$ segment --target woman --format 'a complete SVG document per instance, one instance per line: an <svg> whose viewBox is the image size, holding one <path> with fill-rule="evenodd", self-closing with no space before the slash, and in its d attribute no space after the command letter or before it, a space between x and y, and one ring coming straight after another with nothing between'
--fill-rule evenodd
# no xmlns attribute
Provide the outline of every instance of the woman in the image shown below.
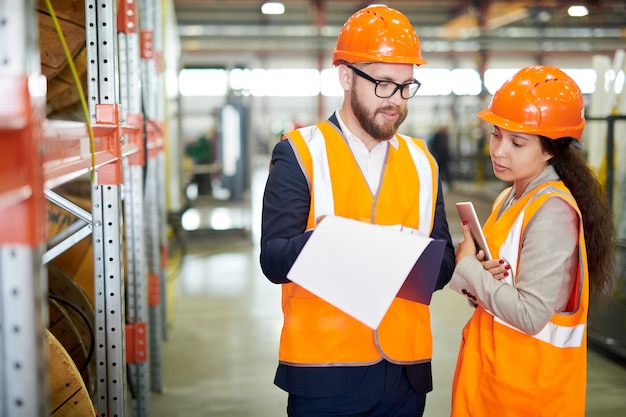
<svg viewBox="0 0 626 417"><path fill-rule="evenodd" d="M583 96L575 82L561 70L546 66L532 66L520 70L496 92L488 108L481 111L478 116L493 126L490 141L490 153L495 175L501 180L512 183L494 202L491 215L482 227L494 259L486 262L482 251L477 253L467 222L463 221L464 240L458 244L455 271L449 287L466 296L477 308L465 327L454 379L452 397L452 416L584 416L586 389L586 323L590 296L607 295L610 291L615 269L614 249L615 234L611 210L598 182L578 150L585 122Z"/></svg>

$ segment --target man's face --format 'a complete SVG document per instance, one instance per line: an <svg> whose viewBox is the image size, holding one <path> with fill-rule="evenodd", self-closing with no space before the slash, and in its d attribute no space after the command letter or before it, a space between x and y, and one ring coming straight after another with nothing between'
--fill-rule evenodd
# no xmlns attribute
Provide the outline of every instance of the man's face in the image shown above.
<svg viewBox="0 0 626 417"><path fill-rule="evenodd" d="M400 126L406 118L408 113L407 100L401 97L400 91L396 91L393 96L386 98L377 97L375 93L375 84L354 74L352 81L351 107L357 120L365 132L378 141L389 140L394 136ZM357 67L376 80L392 81L400 85L413 80L413 64L392 64L374 63L372 64L361 65Z"/></svg>

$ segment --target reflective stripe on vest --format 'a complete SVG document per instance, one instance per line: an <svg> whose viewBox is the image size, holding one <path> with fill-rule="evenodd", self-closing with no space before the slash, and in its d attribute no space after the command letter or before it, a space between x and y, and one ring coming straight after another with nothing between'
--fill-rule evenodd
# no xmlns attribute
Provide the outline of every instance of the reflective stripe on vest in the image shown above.
<svg viewBox="0 0 626 417"><path fill-rule="evenodd" d="M416 144L411 138L403 135L397 135L398 139L401 138L406 141L411 156L419 173L420 180L427 184L436 184L431 166L425 153ZM432 223L433 219L431 207L435 205L434 197L436 194L432 191L437 189L436 185L431 190L424 186L420 190L420 206L422 210L420 217L420 222L419 231L429 231L425 236L429 235L432 228Z"/></svg>
<svg viewBox="0 0 626 417"><path fill-rule="evenodd" d="M558 348L581 347L585 334L586 324L581 324L569 327L567 326L561 326L551 322L548 322L540 332L534 335L528 335L534 338L550 344ZM495 315L494 320L499 323L518 331L522 332L522 331L504 321ZM486 310L488 313L492 314L490 311Z"/></svg>
<svg viewBox="0 0 626 417"><path fill-rule="evenodd" d="M308 138L307 143L312 160L313 166L313 188L312 192L315 197L314 202L314 211L317 217L324 215L332 215L334 212L334 200L332 190L332 183L330 177L330 170L326 153L325 141L322 132L317 125L301 129L300 132L304 138Z"/></svg>

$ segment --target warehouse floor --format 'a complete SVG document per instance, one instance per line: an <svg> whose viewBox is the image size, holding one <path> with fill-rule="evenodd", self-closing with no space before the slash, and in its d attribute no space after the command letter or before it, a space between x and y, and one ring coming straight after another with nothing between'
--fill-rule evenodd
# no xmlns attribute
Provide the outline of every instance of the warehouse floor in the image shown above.
<svg viewBox="0 0 626 417"><path fill-rule="evenodd" d="M162 377L164 384L162 393L151 393L150 417L167 417L209 416L214 417L286 417L286 394L273 384L282 316L280 306L280 287L272 284L262 275L258 261L258 245L259 203L265 179L262 171L254 177L252 187L250 233L225 232L199 233L189 238L189 248L173 284L174 295L169 303L170 327L167 338L162 345L163 362ZM461 296L446 288L434 295L431 306L434 341L433 371L435 389L428 395L425 417L448 417L451 384L462 327L472 312ZM626 360L589 348L587 417L626 416ZM459 184L454 191L445 193L452 237L456 243L461 234L454 206L455 201L472 199L482 220L486 219L491 196L499 184L465 187Z"/></svg>

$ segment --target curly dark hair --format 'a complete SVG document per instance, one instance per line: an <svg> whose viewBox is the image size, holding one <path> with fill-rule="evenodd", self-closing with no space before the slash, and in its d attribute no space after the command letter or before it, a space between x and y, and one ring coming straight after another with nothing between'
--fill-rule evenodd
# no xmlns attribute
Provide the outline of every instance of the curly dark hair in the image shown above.
<svg viewBox="0 0 626 417"><path fill-rule="evenodd" d="M562 138L554 140L546 137L540 137L543 150L553 155L549 162L555 169L560 178L572 194L577 203L582 215L587 253L590 297L597 302L604 302L610 297L616 275L616 232L613 220L612 209L605 192L580 151L571 146L572 138Z"/></svg>

